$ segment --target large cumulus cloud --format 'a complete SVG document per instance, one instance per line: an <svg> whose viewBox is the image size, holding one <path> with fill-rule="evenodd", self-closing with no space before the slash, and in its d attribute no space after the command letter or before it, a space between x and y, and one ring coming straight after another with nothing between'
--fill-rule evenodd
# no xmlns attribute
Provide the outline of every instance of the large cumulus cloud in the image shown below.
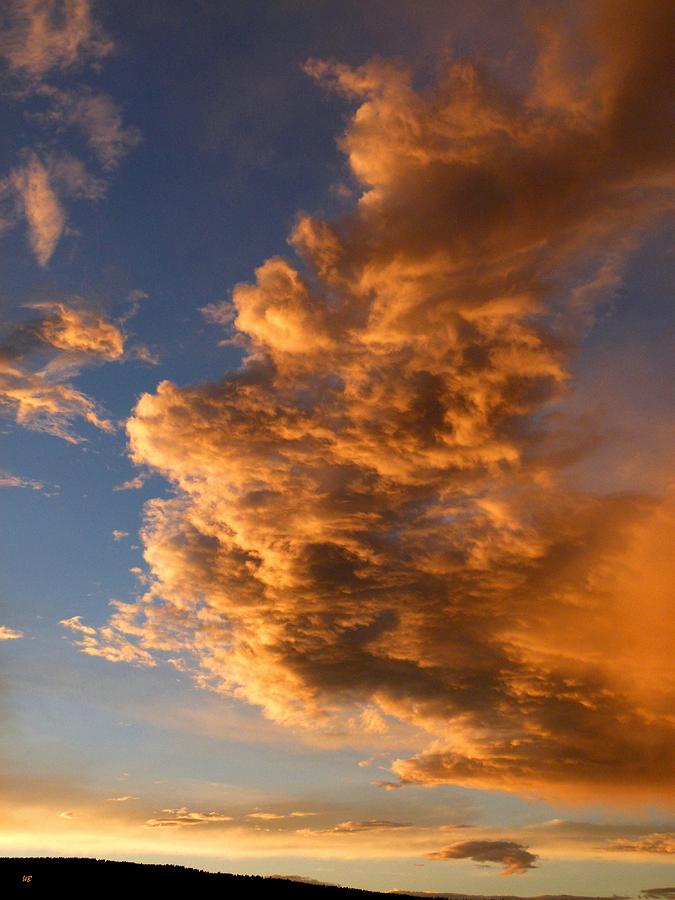
<svg viewBox="0 0 675 900"><path fill-rule="evenodd" d="M231 305L209 310L211 319L233 325L248 350L243 366L217 383L182 388L166 381L140 399L127 425L133 460L163 474L176 488L175 497L148 503L143 537L153 585L137 604L119 604L104 632L87 631L85 652L147 663L164 650L203 685L259 704L276 720L311 727L386 727L386 716L396 716L427 730L432 740L416 757L393 764L401 783L451 783L521 790L659 793L673 790L675 732L668 710L674 684L656 674L668 652L666 536L672 535L673 509L664 498L580 493L567 488L559 472L593 445L594 433L580 433L550 411L567 387L569 358L592 318L594 305L619 283L624 260L645 232L673 208L672 53L666 4L592 3L565 20L543 22L529 88L519 92L466 60L450 65L434 86L415 91L410 72L379 60L355 69L313 61L306 70L357 105L341 143L362 193L353 211L335 222L300 216L291 238L300 262L274 257L258 268L255 283L235 287ZM630 643L637 603L642 611L643 645Z"/></svg>

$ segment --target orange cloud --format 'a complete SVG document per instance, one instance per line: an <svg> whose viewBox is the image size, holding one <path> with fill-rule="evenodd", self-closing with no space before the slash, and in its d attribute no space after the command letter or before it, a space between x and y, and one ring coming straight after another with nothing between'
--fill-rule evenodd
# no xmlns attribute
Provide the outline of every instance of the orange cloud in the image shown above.
<svg viewBox="0 0 675 900"><path fill-rule="evenodd" d="M37 333L44 342L59 350L86 355L108 361L119 359L124 354L124 336L117 326L105 320L101 314L94 310L83 307L70 307L63 303L36 304L31 308L47 310L47 313L37 326Z"/></svg>
<svg viewBox="0 0 675 900"><path fill-rule="evenodd" d="M406 828L410 827L410 823L401 823L388 820L377 820L355 821L349 820L338 824L329 829L327 829L322 833L358 833L367 831L382 830Z"/></svg>
<svg viewBox="0 0 675 900"><path fill-rule="evenodd" d="M82 440L72 432L72 422L79 417L104 431L113 431L115 427L93 400L75 388L70 381L86 366L134 358L144 358L145 348L125 349L125 335L117 324L110 322L99 312L79 302L72 304L57 302L34 304L32 308L38 311L37 316L28 322L16 326L0 343L0 410L12 413L19 424L30 429L47 432L75 444Z"/></svg>
<svg viewBox="0 0 675 900"><path fill-rule="evenodd" d="M111 605L116 606L119 611L117 618L113 617L112 624L97 630L81 622L81 616L76 615L59 621L59 624L78 635L76 645L87 655L100 657L112 662L124 662L143 667L156 667L156 662L150 653L129 641L122 633L126 631L123 621L128 605L112 600ZM139 635L138 628L134 634Z"/></svg>
<svg viewBox="0 0 675 900"><path fill-rule="evenodd" d="M21 199L25 216L28 223L31 248L40 266L45 267L52 255L65 226L65 215L50 180L46 167L33 155L24 167L13 174L14 184Z"/></svg>
<svg viewBox="0 0 675 900"><path fill-rule="evenodd" d="M171 814L170 817L158 819L154 818L147 820L146 826L151 827L174 827L193 826L207 824L228 822L232 821L232 817L215 812L204 813L198 812L191 812L185 807L177 809L166 809L161 811Z"/></svg>
<svg viewBox="0 0 675 900"><path fill-rule="evenodd" d="M46 487L44 483L36 480L24 478L20 476L11 473L4 470L0 470L0 487L9 487L28 488L34 490L42 490Z"/></svg>
<svg viewBox="0 0 675 900"><path fill-rule="evenodd" d="M10 628L7 626L0 626L0 641L20 639L20 638L24 637L24 633L18 630Z"/></svg>
<svg viewBox="0 0 675 900"><path fill-rule="evenodd" d="M25 161L11 173L8 182L17 199L18 212L27 220L29 243L38 263L42 268L47 266L66 227L66 216L61 200L61 196L94 200L104 196L106 183L88 173L81 161L69 155L39 157L36 153L30 151L25 154Z"/></svg>
<svg viewBox="0 0 675 900"><path fill-rule="evenodd" d="M608 849L619 852L659 854L675 854L675 833L670 832L666 833L657 833L645 835L633 840L614 840Z"/></svg>
<svg viewBox="0 0 675 900"><path fill-rule="evenodd" d="M130 490L138 490L143 487L148 477L144 474L140 474L120 484L113 487L113 492L118 492Z"/></svg>
<svg viewBox="0 0 675 900"><path fill-rule="evenodd" d="M409 72L378 60L356 69L312 61L307 71L358 104L341 143L362 193L351 213L332 223L301 216L291 238L301 263L274 257L258 268L256 284L235 287L231 305L207 312L211 320L234 328L247 349L244 365L218 383L183 388L166 381L140 399L127 425L133 461L163 475L177 491L170 499L149 501L142 537L153 582L137 604L119 604L109 623L80 642L87 653L149 665L165 651L189 659L198 684L259 704L271 719L300 727L386 734L391 719L405 720L429 735L419 754L393 764L399 785L448 783L584 798L589 790L617 799L674 796L673 680L657 677L674 633L666 599L675 574L664 551L675 530L672 500L666 496L596 495L566 488L560 470L592 449L597 435L559 427L551 408L565 394L570 356L592 320L594 305L619 283L622 264L642 236L671 210L675 183L669 122L672 54L663 4L593 3L574 34L555 21L542 28L532 90L521 95L466 60L450 66L435 86L416 92ZM637 608L645 628L631 640Z"/></svg>
<svg viewBox="0 0 675 900"><path fill-rule="evenodd" d="M9 0L4 16L4 27L0 34L0 56L4 57L11 70L32 78L39 78L53 69L65 69L84 57L101 58L111 51L113 45L103 34L93 18L89 0Z"/></svg>

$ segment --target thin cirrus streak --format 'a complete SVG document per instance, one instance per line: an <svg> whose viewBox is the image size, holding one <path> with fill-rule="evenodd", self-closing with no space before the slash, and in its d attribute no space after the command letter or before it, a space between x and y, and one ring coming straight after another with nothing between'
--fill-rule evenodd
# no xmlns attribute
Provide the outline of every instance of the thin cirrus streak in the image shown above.
<svg viewBox="0 0 675 900"><path fill-rule="evenodd" d="M563 468L589 451L597 436L576 434L548 411L567 389L569 359L592 320L594 305L618 285L626 256L673 206L672 59L667 3L591 3L573 35L554 19L540 28L531 89L521 97L469 61L451 64L433 88L414 91L409 72L380 60L355 68L311 60L307 73L358 104L340 144L363 191L353 212L334 222L301 215L291 238L302 265L275 256L258 268L256 284L236 286L231 306L210 319L233 324L248 349L243 365L219 383L180 388L168 381L141 397L127 425L133 460L168 478L178 493L148 502L143 537L153 585L137 603L121 603L100 632L78 623L84 653L151 666L164 650L192 666L197 683L259 704L274 720L308 728L385 727L392 715L427 731L430 741L412 758L393 761L394 785L447 783L576 797L589 790L618 799L673 796L675 745L668 661L673 631L667 603L672 577L673 504L669 496L597 495L566 487ZM590 62L582 75L570 58L583 46Z"/></svg>

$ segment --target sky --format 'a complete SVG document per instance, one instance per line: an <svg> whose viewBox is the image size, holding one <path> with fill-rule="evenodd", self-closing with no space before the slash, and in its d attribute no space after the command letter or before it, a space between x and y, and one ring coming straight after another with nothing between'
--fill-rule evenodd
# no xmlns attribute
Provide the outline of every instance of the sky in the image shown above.
<svg viewBox="0 0 675 900"><path fill-rule="evenodd" d="M669 0L425 0L100 1L8 0L0 13L0 497L2 522L0 596L0 853L174 862L215 871L286 875L364 888L490 897L675 898L675 697L673 587L675 580L673 247L675 7Z"/></svg>

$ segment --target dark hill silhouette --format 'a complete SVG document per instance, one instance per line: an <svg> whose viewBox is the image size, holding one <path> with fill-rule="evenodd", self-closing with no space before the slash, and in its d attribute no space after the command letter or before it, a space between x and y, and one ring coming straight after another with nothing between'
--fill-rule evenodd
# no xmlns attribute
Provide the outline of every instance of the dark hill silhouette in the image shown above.
<svg viewBox="0 0 675 900"><path fill-rule="evenodd" d="M528 900L630 900L624 896L603 897L570 895L545 895L527 898L510 895L469 895L460 893L392 892L375 892L326 884L311 880L295 880L293 876L252 876L215 873L169 864L159 865L80 858L0 858L0 900L106 900L110 897L119 900L166 900L179 896L182 900L252 900L257 897L266 900L387 900L394 897L398 900Z"/></svg>
<svg viewBox="0 0 675 900"><path fill-rule="evenodd" d="M0 899L5 900L62 900L95 900L110 897L120 900L159 900L176 897L188 900L252 900L259 897L265 900L384 900L381 893L290 880L286 878L239 875L216 873L173 865L156 865L82 858L42 858L0 858ZM404 898L409 895L398 894L396 898Z"/></svg>

